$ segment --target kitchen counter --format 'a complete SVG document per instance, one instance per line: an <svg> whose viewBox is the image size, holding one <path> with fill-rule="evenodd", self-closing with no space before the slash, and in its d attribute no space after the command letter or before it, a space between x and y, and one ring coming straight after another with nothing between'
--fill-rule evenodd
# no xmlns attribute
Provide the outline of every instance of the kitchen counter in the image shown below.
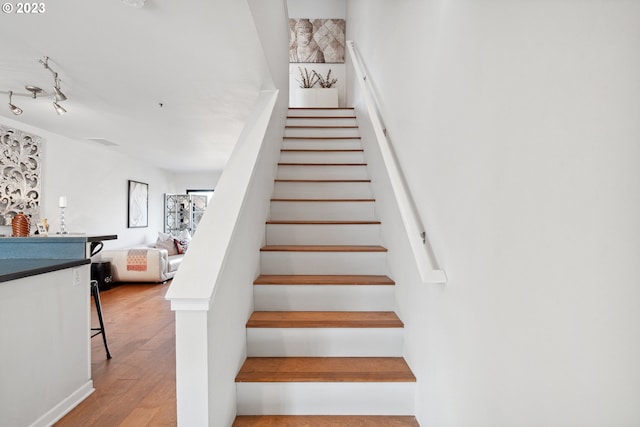
<svg viewBox="0 0 640 427"><path fill-rule="evenodd" d="M0 329L2 380L0 384L0 426L44 426L53 424L94 391L91 375L90 312L90 260L85 253L89 243L87 235L59 235L55 236L10 237L0 239Z"/></svg>
<svg viewBox="0 0 640 427"><path fill-rule="evenodd" d="M91 259L72 259L68 260L60 259L0 259L0 282L4 282L41 274L47 273L59 270L83 265L91 263Z"/></svg>

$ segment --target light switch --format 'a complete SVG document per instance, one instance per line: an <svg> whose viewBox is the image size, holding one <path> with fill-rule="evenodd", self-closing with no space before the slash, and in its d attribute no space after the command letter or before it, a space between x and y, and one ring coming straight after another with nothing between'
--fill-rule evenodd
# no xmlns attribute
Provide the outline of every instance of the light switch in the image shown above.
<svg viewBox="0 0 640 427"><path fill-rule="evenodd" d="M81 283L81 272L79 268L74 268L72 272L73 276L73 283L75 286L79 286Z"/></svg>

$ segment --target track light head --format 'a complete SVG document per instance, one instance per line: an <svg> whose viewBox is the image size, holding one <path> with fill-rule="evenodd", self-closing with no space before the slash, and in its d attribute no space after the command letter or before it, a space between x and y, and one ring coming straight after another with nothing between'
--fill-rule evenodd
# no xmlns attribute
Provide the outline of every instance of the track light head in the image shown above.
<svg viewBox="0 0 640 427"><path fill-rule="evenodd" d="M54 86L53 88L56 101L60 102L66 100L67 98L57 86Z"/></svg>
<svg viewBox="0 0 640 427"><path fill-rule="evenodd" d="M60 102L65 100L67 99L66 95L64 95L60 89L60 80L58 79L58 75L56 72L54 75L54 86L53 88L56 101Z"/></svg>
<svg viewBox="0 0 640 427"><path fill-rule="evenodd" d="M8 105L11 112L15 115L21 115L23 112L24 111L20 108L12 104L12 91L9 91L9 101Z"/></svg>
<svg viewBox="0 0 640 427"><path fill-rule="evenodd" d="M59 105L57 101L54 101L53 104L54 108L56 111L58 115L62 115L66 113L67 112L63 107Z"/></svg>

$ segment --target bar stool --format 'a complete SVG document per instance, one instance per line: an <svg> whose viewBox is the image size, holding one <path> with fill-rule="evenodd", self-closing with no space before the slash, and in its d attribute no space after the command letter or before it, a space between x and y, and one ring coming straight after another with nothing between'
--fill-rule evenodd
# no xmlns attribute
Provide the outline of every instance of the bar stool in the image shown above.
<svg viewBox="0 0 640 427"><path fill-rule="evenodd" d="M107 359L111 359L111 355L108 348L104 325L102 314L102 311L99 293L98 280L91 280L90 285L91 293L95 304L100 326L101 327L95 328L91 328L91 331L98 331L91 335L91 339L97 335L102 334L102 336L106 352Z"/></svg>

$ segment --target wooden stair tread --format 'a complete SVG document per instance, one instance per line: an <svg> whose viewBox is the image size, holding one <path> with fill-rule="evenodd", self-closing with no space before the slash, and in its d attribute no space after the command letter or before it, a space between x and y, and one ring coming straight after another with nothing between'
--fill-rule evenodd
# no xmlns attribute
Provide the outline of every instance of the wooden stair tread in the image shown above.
<svg viewBox="0 0 640 427"><path fill-rule="evenodd" d="M290 182L313 183L369 183L372 181L369 179L350 179L352 180L344 179L275 179L275 182Z"/></svg>
<svg viewBox="0 0 640 427"><path fill-rule="evenodd" d="M364 150L362 149L281 149L281 152L364 152Z"/></svg>
<svg viewBox="0 0 640 427"><path fill-rule="evenodd" d="M375 199L371 198L359 199L318 199L296 198L272 198L271 201L274 202L375 202Z"/></svg>
<svg viewBox="0 0 640 427"><path fill-rule="evenodd" d="M232 427L420 427L414 416L368 416L346 415L246 415L242 416L237 416Z"/></svg>
<svg viewBox="0 0 640 427"><path fill-rule="evenodd" d="M284 136L283 139L288 140L304 139L317 140L330 140L349 139L347 140L356 139L361 139L361 137L359 136Z"/></svg>
<svg viewBox="0 0 640 427"><path fill-rule="evenodd" d="M367 164L365 163L308 163L280 162L279 161L278 166L367 166Z"/></svg>
<svg viewBox="0 0 640 427"><path fill-rule="evenodd" d="M370 221L344 220L268 220L265 224L280 225L378 225L382 223L376 220Z"/></svg>
<svg viewBox="0 0 640 427"><path fill-rule="evenodd" d="M356 125L324 125L326 126L318 125L288 125L284 127L287 129L355 129L359 127Z"/></svg>
<svg viewBox="0 0 640 427"><path fill-rule="evenodd" d="M352 107L288 107L288 110L353 110L356 108Z"/></svg>
<svg viewBox="0 0 640 427"><path fill-rule="evenodd" d="M402 328L404 325L394 312L369 311L371 312L361 311L354 312L350 311L254 311L246 324L247 328Z"/></svg>
<svg viewBox="0 0 640 427"><path fill-rule="evenodd" d="M358 117L354 116L287 116L287 119L355 119Z"/></svg>
<svg viewBox="0 0 640 427"><path fill-rule="evenodd" d="M395 283L392 279L387 276L381 275L259 275L254 282L255 285L394 285Z"/></svg>
<svg viewBox="0 0 640 427"><path fill-rule="evenodd" d="M403 357L248 357L236 377L236 382L416 382L415 377Z"/></svg>
<svg viewBox="0 0 640 427"><path fill-rule="evenodd" d="M386 247L375 245L265 245L259 250L265 252L387 252Z"/></svg>

